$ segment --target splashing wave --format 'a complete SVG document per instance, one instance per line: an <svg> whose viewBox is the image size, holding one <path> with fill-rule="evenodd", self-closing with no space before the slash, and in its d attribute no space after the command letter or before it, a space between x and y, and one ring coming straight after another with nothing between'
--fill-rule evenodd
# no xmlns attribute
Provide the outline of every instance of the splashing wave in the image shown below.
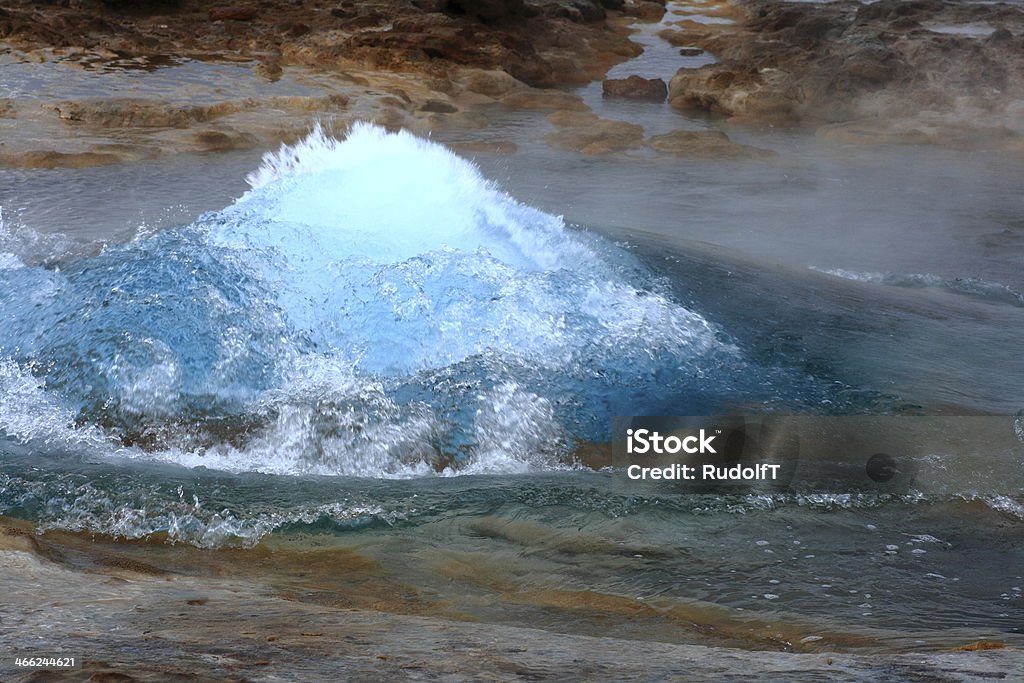
<svg viewBox="0 0 1024 683"><path fill-rule="evenodd" d="M520 204L483 178L477 168L438 144L360 124L341 141L316 130L302 142L267 155L248 180L253 188L231 206L187 225L52 267L31 267L5 260L0 275L1 360L0 431L20 441L62 440L64 447L237 471L403 477L435 472L512 472L561 466L574 442L604 438L612 414L708 411L729 396L748 396L759 380L724 334L700 315L672 301L628 254L599 238L567 229L562 219Z"/></svg>

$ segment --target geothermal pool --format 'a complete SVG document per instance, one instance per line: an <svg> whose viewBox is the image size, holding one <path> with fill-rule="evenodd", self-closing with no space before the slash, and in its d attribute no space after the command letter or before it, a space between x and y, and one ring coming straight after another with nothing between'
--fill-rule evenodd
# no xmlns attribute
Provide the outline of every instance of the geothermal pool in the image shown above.
<svg viewBox="0 0 1024 683"><path fill-rule="evenodd" d="M99 234L76 241L70 214L61 240L30 231L32 211L4 215L8 241L36 251L4 256L2 296L2 510L54 533L84 532L102 539L150 539L145 556L174 567L181 545L210 549L187 572L239 561L229 548L270 547L283 557L317 547L373 557L381 575L419 588L409 605L575 632L603 632L607 619L620 636L773 645L743 640L747 620L796 621L829 646L907 648L984 637L1014 638L1020 627L1021 482L979 463L973 480L952 480L942 492L703 495L639 492L609 472L581 469L576 456L605 440L614 414L711 414L749 410L836 415L962 409L999 413L1017 394L1006 324L1020 325L1023 308L1011 297L947 285L998 269L956 271L932 262L945 279L908 282L819 272L809 266L854 266L881 273L875 243L803 265L770 259L778 234L753 235L748 251L708 244L710 215L731 226L741 207L714 201L702 219L665 219L670 199L646 186L653 199L634 233L624 224L629 191L603 202L609 211L587 228L513 198L548 192L541 205L570 194L555 182L567 160L551 157L512 194L439 144L366 126L338 142L319 133L256 164L239 199L182 224L152 227L98 250ZM588 619L563 602L580 590L644 603L642 616L625 618L612 603L586 606ZM346 593L345 575L325 569L295 580L318 595ZM791 183L769 168L749 171L739 205L769 201L759 182ZM688 635L678 622L694 609L709 623L734 624L729 636ZM833 180L800 185L797 195L834 197ZM868 175L855 163L834 163L848 183ZM516 163L488 159L490 173L516 176ZM85 185L116 171L66 172ZM695 170L674 168L688 198L702 193L684 182ZM233 178L201 199L212 202L240 184ZM597 167L589 174L591 191L614 171ZM893 259L925 259L926 246ZM936 243L956 233L948 217Z"/></svg>
<svg viewBox="0 0 1024 683"><path fill-rule="evenodd" d="M592 89L582 93L605 116L631 118L655 133L674 128L721 128L741 142L780 152L778 158L712 161L587 158L546 148L542 115L493 111L499 129L519 153L460 158L442 144L475 140L472 130L425 139L362 125L337 138L316 128L303 142L263 155L240 152L77 170L0 170L0 514L24 520L70 548L68 560L88 566L96 544L181 574L254 576L296 600L546 628L554 631L759 648L902 650L943 647L981 638L1023 643L1024 483L1010 461L922 462L939 486L898 492L703 494L641 491L591 461L620 414L1013 415L1024 406L1020 335L1024 327L1024 167L998 155L913 147L849 147L794 131L746 129L652 105L599 104Z"/></svg>

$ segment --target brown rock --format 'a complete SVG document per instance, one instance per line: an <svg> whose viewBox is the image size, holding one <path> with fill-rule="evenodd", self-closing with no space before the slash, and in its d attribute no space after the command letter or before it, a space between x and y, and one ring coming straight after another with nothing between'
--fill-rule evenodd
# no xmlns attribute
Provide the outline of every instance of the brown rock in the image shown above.
<svg viewBox="0 0 1024 683"><path fill-rule="evenodd" d="M762 158L776 156L775 152L748 146L730 140L726 134L716 130L694 131L677 130L667 134L654 136L646 141L647 145L657 151L681 157L725 159L742 158Z"/></svg>
<svg viewBox="0 0 1024 683"><path fill-rule="evenodd" d="M668 96L670 104L676 109L685 110L703 110L719 113L732 114L731 110L722 105L721 101L733 76L732 72L716 71L715 75L722 74L717 83L712 83L710 71L706 69L696 70L682 69L670 80Z"/></svg>
<svg viewBox="0 0 1024 683"><path fill-rule="evenodd" d="M596 155L627 150L640 146L643 136L643 129L641 125L612 120L602 119L589 112L559 111L547 117L550 122L559 127L557 131L548 134L545 139L551 147L590 155Z"/></svg>
<svg viewBox="0 0 1024 683"><path fill-rule="evenodd" d="M222 7L210 9L209 16L212 21L250 21L256 17L258 13L256 8L247 6L234 6L230 7Z"/></svg>
<svg viewBox="0 0 1024 683"><path fill-rule="evenodd" d="M312 29L308 24L301 22L285 22L278 25L277 30L280 35L292 38L299 38L309 33Z"/></svg>
<svg viewBox="0 0 1024 683"><path fill-rule="evenodd" d="M549 115L547 119L550 123L560 128L585 126L600 120L598 116L589 111L567 110L559 110Z"/></svg>
<svg viewBox="0 0 1024 683"><path fill-rule="evenodd" d="M702 44L706 37L706 33L702 31L683 30L671 29L665 29L658 32L658 36L673 46L690 46L696 43Z"/></svg>
<svg viewBox="0 0 1024 683"><path fill-rule="evenodd" d="M69 153L53 151L30 151L20 154L0 155L0 166L6 166L18 168L35 168L44 169L67 168L85 168L113 164L124 160L116 154L89 152L75 152Z"/></svg>
<svg viewBox="0 0 1024 683"><path fill-rule="evenodd" d="M605 10L600 4L593 0L571 0L569 3L556 5L553 9L552 15L567 18L577 23L594 22L604 20L606 16Z"/></svg>
<svg viewBox="0 0 1024 683"><path fill-rule="evenodd" d="M41 551L41 547L30 531L21 528L4 526L6 527L0 527L0 551L12 551L39 554Z"/></svg>
<svg viewBox="0 0 1024 683"><path fill-rule="evenodd" d="M196 142L204 151L224 151L249 148L257 145L257 141L252 135L244 134L233 131L206 130L198 133L194 136Z"/></svg>
<svg viewBox="0 0 1024 683"><path fill-rule="evenodd" d="M102 557L97 560L97 564L113 569L118 569L140 574L156 576L166 575L166 571L144 562L125 557L114 556L110 557Z"/></svg>
<svg viewBox="0 0 1024 683"><path fill-rule="evenodd" d="M502 104L511 108L551 110L561 110L588 111L589 109L579 96L559 91L537 90L518 92L507 95L501 99Z"/></svg>
<svg viewBox="0 0 1024 683"><path fill-rule="evenodd" d="M252 103L244 102L221 102L209 105L186 106L162 102L139 99L107 99L63 102L45 106L55 112L61 120L107 128L140 127L169 127L184 128L198 122L206 121L240 111L250 107Z"/></svg>
<svg viewBox="0 0 1024 683"><path fill-rule="evenodd" d="M1006 648L1006 644L999 641L977 641L972 643L971 643L954 648L954 651L969 652L1002 649Z"/></svg>
<svg viewBox="0 0 1024 683"><path fill-rule="evenodd" d="M636 17L642 20L651 21L659 21L665 15L665 6L656 2L643 1L627 4L622 7L622 11L625 15Z"/></svg>
<svg viewBox="0 0 1024 683"><path fill-rule="evenodd" d="M377 12L370 13L357 16L344 20L340 24L340 28L347 31L352 31L365 28L375 27L384 23L388 19L384 14Z"/></svg>
<svg viewBox="0 0 1024 683"><path fill-rule="evenodd" d="M925 113L919 116L887 120L874 118L820 126L815 133L817 137L839 143L860 145L897 144L911 145L930 144L953 149L973 150L986 149L1016 152L1024 148L1024 136L1019 132L1001 125L983 128L976 122L966 122L956 117L946 117Z"/></svg>
<svg viewBox="0 0 1024 683"><path fill-rule="evenodd" d="M647 100L661 102L665 100L668 92L667 86L662 79L646 79L634 74L624 79L605 79L602 84L604 97L619 97L633 99Z"/></svg>
<svg viewBox="0 0 1024 683"><path fill-rule="evenodd" d="M451 103L443 100L433 99L429 99L419 107L419 111L437 113L454 113L459 111L459 108Z"/></svg>
<svg viewBox="0 0 1024 683"><path fill-rule="evenodd" d="M448 0L413 0L413 5L425 12L431 12L438 13L444 11L448 5Z"/></svg>
<svg viewBox="0 0 1024 683"><path fill-rule="evenodd" d="M523 83L504 71L498 70L470 70L460 81L465 88L471 92L493 97L498 97L526 87Z"/></svg>
<svg viewBox="0 0 1024 683"><path fill-rule="evenodd" d="M527 9L523 0L448 0L447 7L449 12L473 17L484 23L495 23L523 15Z"/></svg>

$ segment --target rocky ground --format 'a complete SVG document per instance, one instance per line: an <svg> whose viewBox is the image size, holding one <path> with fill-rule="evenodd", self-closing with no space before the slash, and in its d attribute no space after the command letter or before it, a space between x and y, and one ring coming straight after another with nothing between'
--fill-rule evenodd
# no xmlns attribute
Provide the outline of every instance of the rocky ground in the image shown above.
<svg viewBox="0 0 1024 683"><path fill-rule="evenodd" d="M493 108L536 111L539 126L555 126L544 138L553 148L587 154L608 154L639 150L686 158L759 158L766 154L733 143L721 134L695 135L689 130L647 140L635 122L600 119L570 88L603 77L609 67L642 52L628 37L633 22L658 22L665 16L664 0L270 0L241 4L192 0L68 0L48 2L0 1L0 61L7 93L0 91L0 164L18 167L80 167L158 157L166 154L269 147L301 136L316 118L341 129L357 118L422 133L489 130ZM681 112L701 111L756 125L812 126L823 137L854 143L893 142L1024 150L1024 6L927 0L883 0L866 6L852 0L824 4L745 0L736 4L715 1L697 5L702 15L724 21L671 20L660 35L689 55L704 49L719 59L714 65L679 70L670 83L636 77L605 81L604 96L660 105L666 98ZM497 131L466 144L466 151L509 153L516 147ZM186 63L189 77L169 84L158 75ZM238 76L212 68L233 63Z"/></svg>
<svg viewBox="0 0 1024 683"><path fill-rule="evenodd" d="M848 0L822 4L774 2L748 0L739 6L744 19L736 26L702 26L689 22L662 35L677 45L698 46L718 55L720 63L695 70L680 70L670 84L669 99L680 110L705 110L748 122L816 126L820 135L845 141L931 143L957 147L982 146L1023 150L1024 142L1024 6L1017 4L979 4L934 0L880 0L870 5Z"/></svg>
<svg viewBox="0 0 1024 683"><path fill-rule="evenodd" d="M303 65L335 70L354 66L444 79L456 67L473 67L487 70L500 69L534 88L583 82L600 75L602 65L635 52L620 32L605 31L606 12L598 0L404 0L342 0L333 3L316 0L273 0L236 4L195 0L66 0L62 2L5 2L0 17L0 38L21 49L58 48L92 51L97 54L164 55L172 54L249 56L261 60L271 80L282 64Z"/></svg>
<svg viewBox="0 0 1024 683"><path fill-rule="evenodd" d="M268 145L302 135L315 117L342 126L355 119L372 120L392 128L405 127L421 133L440 130L483 128L489 123L482 109L501 101L518 108L580 107L579 99L548 88L599 79L608 66L640 52L622 21L606 21L607 12L597 0L413 0L271 1L233 6L215 2L128 2L71 0L59 3L7 2L0 4L0 65L20 67L29 88L37 74L53 70L54 92L0 93L0 164L31 167L86 166L158 156L171 152L211 151ZM139 85L72 98L62 95L59 85L94 82L73 74L155 71L187 59L197 65L231 60L245 67L237 80L218 75L213 94L188 81L167 88L153 77ZM275 84L288 95L274 96ZM16 74L8 70L7 88ZM507 151L499 142L491 148Z"/></svg>
<svg viewBox="0 0 1024 683"><path fill-rule="evenodd" d="M990 643L974 643L946 651L884 655L758 651L554 633L541 630L373 610L347 608L275 593L267 585L231 577L196 577L124 558L108 557L103 563L84 566L75 561L75 545L59 547L17 525L0 528L0 569L9 588L0 607L0 680L39 683L45 681L289 681L334 680L358 681L667 680L716 681L739 675L777 681L969 681L1010 680L1024 668L1024 652ZM14 666L14 656L75 656L80 662L76 670L25 671Z"/></svg>

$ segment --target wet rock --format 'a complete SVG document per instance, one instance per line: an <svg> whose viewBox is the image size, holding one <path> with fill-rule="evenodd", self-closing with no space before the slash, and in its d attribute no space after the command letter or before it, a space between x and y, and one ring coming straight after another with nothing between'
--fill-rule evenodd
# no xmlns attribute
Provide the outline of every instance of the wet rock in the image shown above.
<svg viewBox="0 0 1024 683"><path fill-rule="evenodd" d="M1010 103L1006 109L1006 115L1003 122L1006 128L1016 133L1017 135L1024 136L1024 98Z"/></svg>
<svg viewBox="0 0 1024 683"><path fill-rule="evenodd" d="M278 34L287 38L294 39L300 38L310 33L312 29L307 23L301 22L283 22L277 26L277 30Z"/></svg>
<svg viewBox="0 0 1024 683"><path fill-rule="evenodd" d="M448 15L420 14L417 19L395 21L389 31L369 31L357 33L346 39L351 47L344 51L345 59L362 62L365 68L375 70L436 72L454 65L478 67L488 69L500 68L519 80L534 87L550 87L556 84L589 81L600 65L596 49L605 43L594 34L587 36L587 31L565 31L561 25L557 30L539 31L540 38L531 38L521 34L527 22L503 22L492 27L482 24L465 25L466 21L457 21ZM510 34L514 26L517 34Z"/></svg>
<svg viewBox="0 0 1024 683"><path fill-rule="evenodd" d="M892 22L889 28L904 32L914 30L921 28L921 24L913 19L907 18L902 18Z"/></svg>
<svg viewBox="0 0 1024 683"><path fill-rule="evenodd" d="M1009 118L1013 101L1024 99L1024 41L1014 37L1024 28L1024 8L1013 6L968 5L937 0L885 0L852 8L842 3L774 3L758 0L739 6L740 20L735 26L701 27L688 24L686 31L667 30L658 34L677 46L704 48L718 57L719 63L695 69L681 69L669 84L669 101L679 109L700 109L756 122L821 125L856 121L905 119L912 123L920 112L934 112L982 133L994 135L993 142L1003 145L999 130ZM920 30L924 26L986 25L1000 28L986 38ZM926 138L940 145L963 136L934 135L918 125L909 125L894 136L910 141ZM868 139L874 136L858 133L854 137Z"/></svg>
<svg viewBox="0 0 1024 683"><path fill-rule="evenodd" d="M548 120L560 129L545 136L546 143L555 148L590 155L599 155L631 149L640 145L643 138L643 129L641 125L612 120L602 119L591 113L562 110L549 116Z"/></svg>
<svg viewBox="0 0 1024 683"><path fill-rule="evenodd" d="M624 79L605 79L602 84L603 96L608 97L619 97L633 99L647 100L659 102L664 101L668 92L665 82L661 79L646 79L634 74Z"/></svg>
<svg viewBox="0 0 1024 683"><path fill-rule="evenodd" d="M6 154L0 153L0 166L19 168L47 169L66 168L86 168L113 164L123 161L122 157L114 154L94 152L62 152L45 150L47 151L32 151L15 154Z"/></svg>
<svg viewBox="0 0 1024 683"><path fill-rule="evenodd" d="M842 26L837 26L835 22L826 17L810 16L799 21L793 28L792 39L795 44L809 48L821 44L830 34L839 35L842 31Z"/></svg>
<svg viewBox="0 0 1024 683"><path fill-rule="evenodd" d="M837 76L836 82L845 84L851 87L866 86L873 88L884 85L896 79L906 67L895 50L890 49L880 46L868 45L852 53L844 59L842 71Z"/></svg>
<svg viewBox="0 0 1024 683"><path fill-rule="evenodd" d="M87 100L66 102L47 106L63 121L107 128L142 127L182 128L240 111L253 105L248 102L222 102L210 105L183 106L148 100L113 99L109 100Z"/></svg>
<svg viewBox="0 0 1024 683"><path fill-rule="evenodd" d="M395 132L404 128L413 128L409 115L404 110L397 107L387 107L378 112L370 119L372 123L383 127L391 132Z"/></svg>
<svg viewBox="0 0 1024 683"><path fill-rule="evenodd" d="M452 586L472 585L472 595L517 613L511 624L497 624L455 612L449 605L425 600L423 588L396 580L392 563L385 566L373 557L344 548L291 550L274 546L212 552L170 544L118 543L53 531L44 544L86 561L100 554L142 558L167 574L110 568L98 561L82 571L74 565L43 561L31 548L0 550L0 572L15 589L4 596L4 610L18 615L18 628L0 629L2 651L88 652L80 669L69 673L39 672L21 680L160 681L293 680L298 670L309 680L336 680L342 670L350 680L391 680L413 671L426 680L450 679L453 670L468 680L581 679L581 672L601 680L684 680L702 683L722 681L723 672L738 671L763 680L887 680L897 671L903 680L1015 680L1014 672L1024 670L1024 652L995 638L951 649L898 654L882 639L792 618L763 617L694 600L655 607L631 597L571 586L538 586L523 567L483 552L423 552L424 566ZM474 535L561 561L636 561L632 555L662 552L663 560L678 564L694 560L687 553L617 542L614 538L518 520L482 517L470 521ZM616 624L629 624L627 634L665 624L682 642L648 641L640 651L635 640L620 637ZM532 617L567 619L598 635L542 630L528 620ZM691 638L722 647L686 643Z"/></svg>
<svg viewBox="0 0 1024 683"><path fill-rule="evenodd" d="M470 16L486 23L495 23L523 16L526 10L524 0L448 0L446 11L453 14Z"/></svg>
<svg viewBox="0 0 1024 683"><path fill-rule="evenodd" d="M576 10L580 16L580 20L584 22L592 22L601 21L606 18L605 10L600 3L590 0L572 0L569 6Z"/></svg>
<svg viewBox="0 0 1024 683"><path fill-rule="evenodd" d="M36 554L41 554L42 550L38 542L30 531L26 529L10 526L2 526L0 529L0 552L7 551L12 551Z"/></svg>
<svg viewBox="0 0 1024 683"><path fill-rule="evenodd" d="M965 652L972 652L990 650L997 650L1006 648L1006 644L1000 641L977 641L954 648L954 651Z"/></svg>
<svg viewBox="0 0 1024 683"><path fill-rule="evenodd" d="M251 21L257 17L258 13L256 8L249 6L233 6L231 7L222 7L214 8L209 11L209 18L213 21Z"/></svg>
<svg viewBox="0 0 1024 683"><path fill-rule="evenodd" d="M670 133L651 137L645 143L656 151L682 157L713 159L758 158L764 158L776 156L775 152L745 145L732 141L725 133L716 130L694 131L677 130Z"/></svg>
<svg viewBox="0 0 1024 683"><path fill-rule="evenodd" d="M0 166L47 168L79 168L152 158L178 153L209 152L275 146L286 140L293 141L305 133L314 119L337 122L340 127L354 117L340 113L347 109L348 97L340 93L321 97L295 96L271 96L191 106L172 105L156 100L88 100L40 104L18 109L19 119L4 126L23 131L21 135L6 137L0 143ZM377 109L368 101L361 105L361 113L370 114Z"/></svg>
<svg viewBox="0 0 1024 683"><path fill-rule="evenodd" d="M858 22L880 21L889 22L905 17L921 16L922 14L935 15L943 10L944 2L940 0L916 0L909 2L898 0L880 0L875 3L860 6L857 11L856 18Z"/></svg>
<svg viewBox="0 0 1024 683"><path fill-rule="evenodd" d="M273 59L265 59L253 67L254 72L272 82L277 82L283 74L283 70L279 60Z"/></svg>
<svg viewBox="0 0 1024 683"><path fill-rule="evenodd" d="M542 90L528 90L530 91L515 92L505 96L501 99L501 103L510 108L523 109L590 111L587 106L579 96L560 91Z"/></svg>
<svg viewBox="0 0 1024 683"><path fill-rule="evenodd" d="M699 56L705 53L703 49L695 47L684 47L679 50L679 54L682 56Z"/></svg>
<svg viewBox="0 0 1024 683"><path fill-rule="evenodd" d="M211 14L219 21L209 22L211 10L176 12L172 22L158 13L132 12L131 22L112 21L110 12L83 0L77 15L61 11L50 3L31 10L11 9L10 16L0 19L0 39L28 47L84 46L91 49L102 47L133 54L240 54L260 57L273 51L282 55L282 63L334 70L357 68L378 72L415 73L433 78L462 67L503 70L532 87L543 87L590 82L635 46L620 27L607 27L599 20L606 11L598 0L480 0L422 0L397 2L361 3L350 0L316 3L267 2L214 7ZM556 16L558 8L567 8L584 23L570 25L566 18ZM235 9L242 8L253 17L244 22ZM372 30L387 25L389 30Z"/></svg>
<svg viewBox="0 0 1024 683"><path fill-rule="evenodd" d="M621 26L606 26L601 20L608 8L599 0L461 0L363 3L353 0L332 0L326 3L289 2L185 4L173 16L124 3L125 14L86 0L74 1L70 12L53 3L6 3L0 22L0 38L29 60L86 66L111 61L149 62L166 54L237 55L254 60L253 74L272 82L291 79L300 68L322 71L302 84L323 91L312 98L274 98L236 87L230 78L214 85L233 100L198 104L187 83L164 94L141 89L138 99L105 97L70 102L48 99L29 106L0 106L0 121L6 130L0 148L8 165L78 166L186 152L213 151L277 144L307 128L312 117L344 108L323 99L331 91L353 96L353 112L337 119L374 118L391 128L407 125L426 130L486 126L487 118L476 109L503 99L506 105L547 111L588 109L578 97L559 90L533 90L591 81L602 76L610 66L638 52ZM569 7L578 24L554 15L559 7ZM409 95L388 103L382 95L395 93L401 86ZM328 85L336 76L338 88Z"/></svg>
<svg viewBox="0 0 1024 683"><path fill-rule="evenodd" d="M459 111L458 107L446 101L434 99L430 99L419 107L419 111L425 112L442 113L454 113Z"/></svg>
<svg viewBox="0 0 1024 683"><path fill-rule="evenodd" d="M868 119L834 124L819 127L816 132L817 137L835 142L860 145L900 144L909 145L931 144L956 149L974 150L983 149L1018 152L1024 149L1024 135L1006 126L996 126L980 129L976 124L966 125L954 117L944 117L934 114L923 114L915 118L904 118L889 120Z"/></svg>
<svg viewBox="0 0 1024 683"><path fill-rule="evenodd" d="M468 91L490 97L499 97L513 91L525 89L526 85L503 70L467 70L461 77L459 81Z"/></svg>
<svg viewBox="0 0 1024 683"><path fill-rule="evenodd" d="M665 29L658 33L658 36L673 46L687 46L695 44L702 44L709 39L709 35L706 31L700 30L687 30Z"/></svg>
<svg viewBox="0 0 1024 683"><path fill-rule="evenodd" d="M741 99L745 97L745 92L738 95L733 87L734 83L750 79L733 70L723 66L714 65L700 69L680 69L672 79L668 87L668 98L672 106L680 110L700 109L716 113L732 114L736 107L732 102L732 98Z"/></svg>
<svg viewBox="0 0 1024 683"><path fill-rule="evenodd" d="M628 2L623 6L621 11L628 16L632 16L645 21L660 21L664 15L666 10L663 4L641 0L638 2Z"/></svg>
<svg viewBox="0 0 1024 683"><path fill-rule="evenodd" d="M1014 36L1007 28L1001 28L994 31L986 40L986 45L999 46L1007 46L1012 44Z"/></svg>
<svg viewBox="0 0 1024 683"><path fill-rule="evenodd" d="M448 0L413 0L413 5L425 12L442 12L448 7Z"/></svg>
<svg viewBox="0 0 1024 683"><path fill-rule="evenodd" d="M110 569L120 570L133 573L154 576L165 576L167 572L150 564L129 558L117 556L99 557L96 562L98 565Z"/></svg>
<svg viewBox="0 0 1024 683"><path fill-rule="evenodd" d="M252 136L234 131L211 130L203 130L195 134L194 139L203 151L225 151L251 148L258 144L258 140Z"/></svg>

